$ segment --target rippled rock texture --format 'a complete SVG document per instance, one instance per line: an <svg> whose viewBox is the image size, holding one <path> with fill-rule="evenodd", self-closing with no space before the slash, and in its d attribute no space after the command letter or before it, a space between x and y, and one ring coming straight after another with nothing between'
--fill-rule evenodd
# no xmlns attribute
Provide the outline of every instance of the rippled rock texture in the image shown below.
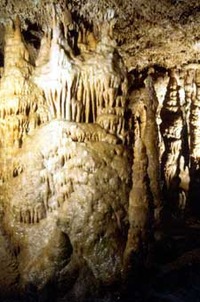
<svg viewBox="0 0 200 302"><path fill-rule="evenodd" d="M101 286L112 286L120 281L122 277L124 254L128 229L128 202L131 183L131 172L132 154L128 123L125 119L128 110L127 103L128 81L126 75L126 70L113 42L109 36L103 37L96 50L91 53L87 50L81 55L74 56L64 32L61 31L59 20L53 6L52 36L45 36L35 66L31 63L30 56L22 37L19 18L12 24L6 27L5 44L5 62L2 74L0 91L1 99L0 111L1 145L1 195L2 217L1 251L3 264L1 268L2 281L0 286L3 297L16 294L26 298L29 291L42 294L52 285L58 297L72 301L81 301L89 295L94 296ZM104 26L109 29L109 22Z"/></svg>
<svg viewBox="0 0 200 302"><path fill-rule="evenodd" d="M190 258L189 248L199 248L198 239L194 246L189 235L193 238L192 225L188 217L199 214L199 188L200 132L199 125L200 65L196 58L198 54L198 37L190 35L174 56L174 39L177 34L181 37L194 31L196 24L189 30L190 21L177 28L184 10L191 12L185 1L172 3L162 0L163 8L175 7L177 17L171 12L163 19L163 11L154 0L148 6L145 1L139 1L141 7L135 4L134 13L127 2L115 1L92 5L89 13L88 8L90 1L84 4L80 1L48 3L40 1L29 1L25 4L3 1L1 14L0 93L0 300L15 299L19 301L67 301L74 302L99 300L114 301L132 298L147 301L154 297L165 299L150 279L168 278L176 258L181 259L181 250ZM135 28L142 22L139 16L143 16L145 29L153 35L152 41L148 41L147 33L141 38L141 27ZM136 21L129 29L126 18L131 12ZM195 0L191 2L198 16L199 8ZM158 32L165 23L163 38ZM151 22L154 15L153 4L156 14L154 27ZM166 256L166 250L173 254L172 258ZM169 50L165 45L170 39ZM122 31L127 28L127 37ZM14 12L12 19L7 17ZM130 33L132 26L136 29Z"/></svg>

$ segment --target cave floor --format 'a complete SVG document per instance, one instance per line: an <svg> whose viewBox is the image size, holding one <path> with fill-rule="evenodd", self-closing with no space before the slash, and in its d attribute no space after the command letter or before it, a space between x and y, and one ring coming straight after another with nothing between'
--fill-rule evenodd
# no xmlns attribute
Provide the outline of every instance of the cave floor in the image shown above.
<svg viewBox="0 0 200 302"><path fill-rule="evenodd" d="M132 301L143 302L200 302L200 220L193 217L189 217L184 224L171 223L166 225L165 236L157 245L154 251L153 260L153 265L144 268L137 276L138 279L136 283L130 282L128 289L121 301L124 302Z"/></svg>
<svg viewBox="0 0 200 302"><path fill-rule="evenodd" d="M136 276L130 276L130 282L122 287L121 291L120 286L116 289L103 288L99 298L85 300L82 302L127 302L131 301L138 302L200 302L200 220L192 217L188 218L184 224L172 224L166 225L166 229L163 238L156 245L152 253L152 257L147 265L137 271ZM20 298L9 298L0 302L65 302L71 302L58 297L55 292L55 296L50 289L46 289L46 293L40 297L38 295L34 295L34 290L29 292L27 292L25 297Z"/></svg>

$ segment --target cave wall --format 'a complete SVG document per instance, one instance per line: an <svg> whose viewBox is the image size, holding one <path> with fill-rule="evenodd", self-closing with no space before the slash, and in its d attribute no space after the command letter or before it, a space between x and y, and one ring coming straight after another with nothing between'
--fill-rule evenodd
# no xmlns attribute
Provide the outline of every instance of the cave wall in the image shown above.
<svg viewBox="0 0 200 302"><path fill-rule="evenodd" d="M61 10L60 6L54 5L47 9L51 17L49 23L40 31L39 43L33 44L27 42L19 16L4 25L4 50L1 61L0 78L0 209L1 216L0 229L1 248L0 250L1 268L0 291L2 299L13 294L24 298L30 292L40 296L47 295L46 291L52 288L57 300L84 301L89 297L98 296L101 287L109 288L125 282L129 272L138 267L137 262L148 258L153 244L162 232L162 226L172 219L179 220L184 218L188 211L198 212L199 154L199 82L200 69L199 64L188 64L168 70L164 68L161 73L155 66L136 75L132 71L128 72L127 67L119 51L113 32L113 25L116 21L113 10L107 11L99 28L80 20L73 19L74 15L67 9Z"/></svg>
<svg viewBox="0 0 200 302"><path fill-rule="evenodd" d="M123 258L128 228L128 201L131 181L131 167L132 155L128 127L128 120L124 119L128 111L127 102L128 83L126 69L113 41L109 35L110 26L109 19L103 29L102 38L98 45L92 37L91 44L86 44L86 33L81 34L78 41L68 38L68 27L60 23L55 7L51 7L53 19L50 32L44 33L36 61L32 64L32 59L23 37L19 17L6 27L5 34L4 65L2 71L0 92L1 96L0 114L1 142L1 194L2 216L1 224L2 230L2 257L6 258L6 264L2 268L3 281L0 286L3 297L10 294L26 295L30 288L35 288L37 292L42 292L52 283L60 297L64 296L73 301L79 301L91 292L98 290L99 286L110 286L120 280L123 267ZM78 45L80 54L74 55ZM88 288L85 288L86 275L87 275ZM12 273L6 272L8 266ZM9 255L4 257L8 248Z"/></svg>

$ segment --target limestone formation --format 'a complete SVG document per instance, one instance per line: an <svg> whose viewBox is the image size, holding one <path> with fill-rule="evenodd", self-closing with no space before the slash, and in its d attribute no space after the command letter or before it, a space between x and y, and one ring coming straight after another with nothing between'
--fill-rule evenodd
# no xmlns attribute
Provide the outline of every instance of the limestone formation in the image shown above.
<svg viewBox="0 0 200 302"><path fill-rule="evenodd" d="M188 204L192 202L193 198L196 200L197 189L195 184L196 182L195 178L198 179L198 151L199 137L198 133L199 129L198 120L198 86L199 64L189 64L183 67L183 74L182 78L178 78L178 73L173 73L169 81L165 97L160 114L162 121L160 127L165 147L163 155L162 154L163 175L166 185L166 193L174 205L172 205L182 210L186 208ZM170 185L172 189L170 194Z"/></svg>
<svg viewBox="0 0 200 302"><path fill-rule="evenodd" d="M105 45L104 36L95 50L95 57L90 56L86 53L82 52L82 57L74 57L73 53L73 49L70 49L69 42L64 36L61 31L59 21L56 17L54 11L54 17L52 27L52 37L51 42L45 35L42 41L42 46L37 61L37 67L33 77L34 82L43 89L47 102L49 110L49 119L60 118L79 123L82 122L98 122L106 131L123 138L125 131L125 123L124 116L126 108L127 81L126 76L126 70L122 63L120 56L115 51L115 47L110 39L110 45ZM113 69L112 65L115 65L115 69Z"/></svg>
<svg viewBox="0 0 200 302"><path fill-rule="evenodd" d="M29 81L32 71L32 67L29 60L29 54L23 42L20 30L20 22L18 17L15 22L6 27L5 46L5 63L1 81L0 97L1 101L0 106L0 120L1 142L1 147L11 147L14 145L17 147L22 145L24 138L29 131L33 131L45 118L45 109L43 96L38 87L36 87L33 83Z"/></svg>
<svg viewBox="0 0 200 302"><path fill-rule="evenodd" d="M147 152L145 144L144 139L146 124L146 110L142 102L135 111L134 132L135 136L134 149L133 148L134 155L134 159L132 171L133 186L129 197L129 221L130 225L128 234L128 238L124 258L125 256L125 262L129 266L130 259L133 253L137 254L137 252L144 243L147 244L146 232L149 222L149 216L150 194L146 174L147 176L148 163Z"/></svg>
<svg viewBox="0 0 200 302"><path fill-rule="evenodd" d="M125 117L127 106L127 84L126 69L113 44L106 45L104 40L99 42L97 49L92 54L83 52L80 56L75 56L67 38L67 27L62 34L59 21L53 7L53 20L51 32L44 34L36 62L34 66L29 59L29 53L21 34L19 18L7 28L5 39L5 63L1 81L0 98L1 128L1 197L3 209L2 226L16 256L7 260L14 263L13 277L5 276L7 284L14 282L13 291L23 292L31 283L39 291L46 287L51 277L56 276L62 280L62 270L69 270L68 282L77 283L73 276L74 269L81 273L85 269L93 276L91 280L95 287L99 282L103 285L110 285L119 281L123 265L123 256L128 223L127 219L129 186L131 173L130 165L131 155L129 148L129 129ZM64 294L68 295L66 286ZM16 282L18 276L20 285ZM80 265L76 264L80 258Z"/></svg>
<svg viewBox="0 0 200 302"><path fill-rule="evenodd" d="M197 0L186 1L146 0L131 1L53 0L2 1L0 15L0 301L54 301L58 302L123 301L124 291L131 286L131 300L137 300L135 294L142 288L139 271L144 274L147 265L149 276L164 261L171 242L175 241L175 251L169 250L169 254L176 255L180 251L179 241L188 231L188 223L200 213L199 201L200 165L200 110L199 17L199 4ZM180 228L182 232L168 243L166 237ZM141 301L148 301L149 297L145 296Z"/></svg>
<svg viewBox="0 0 200 302"><path fill-rule="evenodd" d="M133 96L132 112L133 116L133 128L134 132L133 153L132 180L132 188L129 197L129 221L130 225L124 258L125 264L129 266L129 262L133 255L137 255L138 251L142 249L144 254L145 254L150 239L148 234L150 225L151 227L156 229L160 222L160 214L162 206L162 199L160 187L160 171L159 162L158 139L158 127L156 123L156 118L158 103L157 97L155 91L151 74L149 74L145 80L146 88Z"/></svg>
<svg viewBox="0 0 200 302"><path fill-rule="evenodd" d="M199 175L199 154L200 142L199 115L200 111L199 94L200 89L199 74L199 68L194 68L193 71L193 89L191 97L190 115L189 118L189 129L190 134L189 138L190 158L190 166L191 188L191 200L192 206L196 211L196 206L195 204L197 201L199 190L198 191Z"/></svg>
<svg viewBox="0 0 200 302"><path fill-rule="evenodd" d="M169 201L172 207L176 207L177 197L176 195L174 198L174 194L178 194L179 178L179 163L182 150L183 130L183 114L181 109L179 93L179 89L175 74L173 72L170 77L165 98L161 112L161 120L162 118L161 131L165 146L165 151L162 158L162 165L167 194L169 194Z"/></svg>
<svg viewBox="0 0 200 302"><path fill-rule="evenodd" d="M198 160L199 156L199 151L200 145L199 147L200 142L199 125L199 115L200 111L199 100L200 86L199 75L199 71L197 68L194 79L195 87L197 89L193 90L191 97L190 117L190 151L191 157Z"/></svg>

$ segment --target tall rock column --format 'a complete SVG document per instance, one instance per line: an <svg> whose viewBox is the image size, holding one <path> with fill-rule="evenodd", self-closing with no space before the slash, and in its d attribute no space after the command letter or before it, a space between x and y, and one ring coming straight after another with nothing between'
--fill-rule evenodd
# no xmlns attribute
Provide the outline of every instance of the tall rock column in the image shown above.
<svg viewBox="0 0 200 302"><path fill-rule="evenodd" d="M129 270L132 265L136 265L137 257L141 251L142 243L146 242L146 231L149 220L149 215L150 193L148 183L149 183L148 176L148 161L147 152L145 144L144 139L146 124L146 108L142 102L138 102L134 109L134 138L133 155L132 178L132 188L129 197L129 207L128 211L129 223L130 224L128 233L128 237L125 251L124 256L124 262L125 270Z"/></svg>
<svg viewBox="0 0 200 302"><path fill-rule="evenodd" d="M187 128L188 138L188 143L190 146L190 114L192 99L194 92L195 86L194 79L195 75L195 71L192 69L188 69L186 72L185 78L184 81L185 100L184 108L185 116L185 120Z"/></svg>
<svg viewBox="0 0 200 302"><path fill-rule="evenodd" d="M161 176L160 166L159 159L159 140L158 127L156 122L156 118L158 105L158 101L154 87L153 80L152 76L150 75L146 78L145 83L147 94L144 100L144 104L146 105L147 111L146 131L145 132L144 139L147 152L148 162L148 175L150 182L150 187L152 195L153 201L153 207L155 223L159 225L160 217L160 212L162 208L162 200L160 184Z"/></svg>
<svg viewBox="0 0 200 302"><path fill-rule="evenodd" d="M126 119L128 80L125 66L114 44L104 36L97 46L97 51L84 52L74 57L72 48L70 53L68 42L60 28L60 21L54 15L51 34L45 33L35 66L31 65L24 56L18 54L19 49L23 52L24 43L18 38L16 46L17 59L12 66L13 45L15 33L11 27L10 37L6 37L5 68L0 87L0 131L5 123L5 117L9 115L7 136L12 136L10 118L17 119L22 117L27 123L26 129L23 122L13 130L23 129L22 143L14 149L12 140L10 146L13 156L7 157L8 147L0 148L0 164L9 174L5 182L0 180L0 198L3 210L2 226L16 256L16 276L20 281L19 292L25 295L24 288L34 287L37 295L46 290L52 282L56 287L58 295L61 282L64 293L66 301L83 301L84 294L92 298L93 290L99 289L99 285L107 287L120 283L128 229L127 212L131 178L131 153L130 155L128 124ZM143 155L141 171L146 186L145 178L147 161L145 148L141 140L141 148L136 151L140 160L140 149ZM9 96L4 89L8 84L14 72L17 76L11 82L17 90L9 90ZM29 131L31 115L40 117L40 122ZM12 104L11 99L14 95L16 99L16 109ZM46 113L46 119L39 113ZM20 28L16 26L20 38ZM0 264L0 270L4 276L2 266ZM140 174L137 179L140 183Z"/></svg>
<svg viewBox="0 0 200 302"><path fill-rule="evenodd" d="M199 200L200 188L199 190L200 174L200 128L199 124L200 120L200 69L197 69L196 72L195 76L194 81L196 85L196 90L193 91L192 98L190 114L189 122L190 124L190 170L191 184L190 188L191 206L195 213L200 212Z"/></svg>
<svg viewBox="0 0 200 302"><path fill-rule="evenodd" d="M175 71L172 71L170 77L163 105L161 112L161 117L162 121L160 129L163 137L165 148L164 153L162 157L162 167L163 175L165 186L165 196L167 203L167 208L173 211L179 209L179 186L180 180L179 176L180 168L180 158L182 150L183 119L183 114L181 108L179 94L179 88L175 73Z"/></svg>
<svg viewBox="0 0 200 302"><path fill-rule="evenodd" d="M150 241L150 237L152 238L154 226L158 225L161 207L161 201L159 163L158 140L158 130L156 122L156 115L158 102L155 92L151 75L149 75L145 81L146 88L144 89L139 97L139 101L135 96L135 102L133 105L132 110L134 121L134 134L133 155L132 178L132 189L129 196L129 208L128 212L130 225L124 259L126 268L130 265L135 265L139 259L138 256L142 253L147 256L148 248Z"/></svg>
<svg viewBox="0 0 200 302"><path fill-rule="evenodd" d="M200 107L200 70L196 70L195 78L196 90L193 90L193 92L191 96L191 110L189 119L190 125L190 130L191 128L190 134L191 140L190 144L190 148L191 160L192 162L199 159L200 155L200 129L199 125Z"/></svg>

